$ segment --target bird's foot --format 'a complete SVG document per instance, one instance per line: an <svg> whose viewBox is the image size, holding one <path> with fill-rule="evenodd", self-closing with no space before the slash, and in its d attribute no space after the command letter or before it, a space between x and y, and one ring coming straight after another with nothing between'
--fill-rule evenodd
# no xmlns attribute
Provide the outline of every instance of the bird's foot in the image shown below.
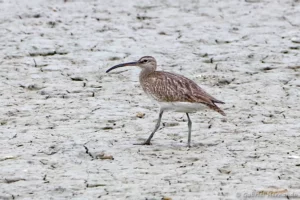
<svg viewBox="0 0 300 200"><path fill-rule="evenodd" d="M187 145L187 149L188 151L191 147L191 144L189 142Z"/></svg>
<svg viewBox="0 0 300 200"><path fill-rule="evenodd" d="M133 145L151 145L151 143L146 141L147 142L141 143L136 143Z"/></svg>

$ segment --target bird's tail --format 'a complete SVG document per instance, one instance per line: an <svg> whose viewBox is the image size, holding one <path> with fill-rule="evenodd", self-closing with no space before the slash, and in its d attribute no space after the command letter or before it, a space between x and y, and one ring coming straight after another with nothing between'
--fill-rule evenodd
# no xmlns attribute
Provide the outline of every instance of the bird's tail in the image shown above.
<svg viewBox="0 0 300 200"><path fill-rule="evenodd" d="M218 107L217 105L213 104L207 104L207 106L213 110L214 110L224 116L226 116L225 112Z"/></svg>

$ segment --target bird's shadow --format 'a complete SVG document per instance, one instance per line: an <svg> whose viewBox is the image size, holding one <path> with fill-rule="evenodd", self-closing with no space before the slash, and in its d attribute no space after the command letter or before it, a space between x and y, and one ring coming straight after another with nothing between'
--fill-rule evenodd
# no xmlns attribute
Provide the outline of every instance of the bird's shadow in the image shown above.
<svg viewBox="0 0 300 200"><path fill-rule="evenodd" d="M219 145L219 143L201 143L203 142L196 143L192 143L189 147L186 143L177 141L171 142L169 141L165 143L158 143L154 141L152 141L150 145L145 145L143 144L144 140L140 140L135 143L133 143L133 146L148 148L157 149L155 150L171 149L175 150L186 149L192 149L207 148Z"/></svg>

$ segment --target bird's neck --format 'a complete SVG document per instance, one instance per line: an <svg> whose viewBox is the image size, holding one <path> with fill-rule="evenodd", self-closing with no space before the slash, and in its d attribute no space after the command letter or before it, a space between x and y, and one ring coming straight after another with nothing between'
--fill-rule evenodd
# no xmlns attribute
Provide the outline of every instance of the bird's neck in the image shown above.
<svg viewBox="0 0 300 200"><path fill-rule="evenodd" d="M145 69L144 67L140 73L140 79L144 78L145 77L146 77L152 73L156 70L156 67L146 67Z"/></svg>

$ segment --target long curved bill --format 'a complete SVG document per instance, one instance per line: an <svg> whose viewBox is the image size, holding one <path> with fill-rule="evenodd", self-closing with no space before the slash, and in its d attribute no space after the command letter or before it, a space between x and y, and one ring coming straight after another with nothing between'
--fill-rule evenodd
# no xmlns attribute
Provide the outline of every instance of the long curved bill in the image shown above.
<svg viewBox="0 0 300 200"><path fill-rule="evenodd" d="M117 65L114 66L107 70L106 73L107 73L117 68L128 66L137 66L138 64L138 62L128 62L130 63L125 63Z"/></svg>

